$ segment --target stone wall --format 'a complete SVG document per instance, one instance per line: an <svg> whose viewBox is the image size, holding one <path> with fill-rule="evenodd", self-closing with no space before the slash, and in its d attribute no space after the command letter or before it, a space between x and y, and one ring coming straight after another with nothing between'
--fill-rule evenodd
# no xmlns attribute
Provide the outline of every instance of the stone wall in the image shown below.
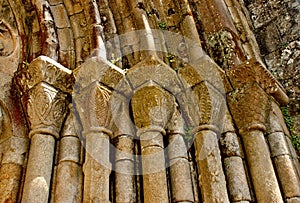
<svg viewBox="0 0 300 203"><path fill-rule="evenodd" d="M300 4L298 0L269 0L265 1L259 0L244 0L245 4L249 11L249 16L253 23L253 27L257 40L259 44L262 56L268 68L282 84L286 90L290 100L290 112L295 120L295 130L299 135L300 131L300 73Z"/></svg>

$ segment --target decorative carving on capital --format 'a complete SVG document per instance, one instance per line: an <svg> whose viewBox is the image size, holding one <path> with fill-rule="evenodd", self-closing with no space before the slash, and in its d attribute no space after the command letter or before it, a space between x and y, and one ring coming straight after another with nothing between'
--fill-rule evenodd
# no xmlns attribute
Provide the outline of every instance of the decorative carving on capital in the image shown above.
<svg viewBox="0 0 300 203"><path fill-rule="evenodd" d="M222 130L226 107L225 96L222 94L217 90L210 84L206 82L201 82L203 83L198 84L193 90L198 100L198 105L200 117L199 125L202 126L206 126L210 129L214 129L218 132Z"/></svg>
<svg viewBox="0 0 300 203"><path fill-rule="evenodd" d="M30 130L29 137L36 133L41 133L53 135L57 138L59 137L59 133L66 113L68 103L67 100L67 95L46 83L42 82L37 85L33 88L28 91L22 98L22 102L25 108L26 115Z"/></svg>
<svg viewBox="0 0 300 203"><path fill-rule="evenodd" d="M132 98L131 102L132 106L133 114L135 125L139 128L150 128L154 126L158 126L164 128L168 122L172 115L174 110L174 98L168 93L159 87L151 84L148 86L146 86L136 91Z"/></svg>
<svg viewBox="0 0 300 203"><path fill-rule="evenodd" d="M262 88L258 84L254 82L255 83L250 83L241 88L238 89L230 93L227 98L228 98L229 107L238 128L241 133L246 131L257 130L265 131L265 125L270 109L270 100L268 96Z"/></svg>
<svg viewBox="0 0 300 203"><path fill-rule="evenodd" d="M108 134L111 134L112 122L111 106L110 102L111 96L111 91L102 85L97 81L95 81L89 86L84 89L74 96L74 100L76 105L76 109L79 115L81 123L83 128L84 134L93 131L102 131Z"/></svg>
<svg viewBox="0 0 300 203"><path fill-rule="evenodd" d="M40 56L33 60L27 68L22 70L18 71L15 77L15 83L16 83L20 93L24 94L36 85L42 82L45 82L56 88L57 88L64 92L71 93L74 82L74 79L72 75L72 71L66 68L52 59L48 57L44 56Z"/></svg>
<svg viewBox="0 0 300 203"><path fill-rule="evenodd" d="M284 89L274 77L264 66L261 62L254 58L251 59L235 67L228 70L227 74L231 83L235 89L241 87L247 83L251 82L255 82L259 84L262 89L267 93L273 96L279 102L284 105L286 105L289 101Z"/></svg>

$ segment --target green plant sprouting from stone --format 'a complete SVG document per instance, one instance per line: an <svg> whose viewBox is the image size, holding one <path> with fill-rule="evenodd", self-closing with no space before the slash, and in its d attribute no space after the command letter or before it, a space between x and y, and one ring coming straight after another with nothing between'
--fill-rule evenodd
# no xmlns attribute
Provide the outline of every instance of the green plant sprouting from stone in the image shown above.
<svg viewBox="0 0 300 203"><path fill-rule="evenodd" d="M166 30L167 26L165 22L158 22L158 25L161 30Z"/></svg>
<svg viewBox="0 0 300 203"><path fill-rule="evenodd" d="M291 135L290 138L293 145L296 150L297 150L298 154L300 154L300 137L299 135L295 133L294 126L294 120L291 116L289 112L289 106L283 106L285 107L281 107L282 113L286 124L289 130ZM298 159L300 158L299 156Z"/></svg>

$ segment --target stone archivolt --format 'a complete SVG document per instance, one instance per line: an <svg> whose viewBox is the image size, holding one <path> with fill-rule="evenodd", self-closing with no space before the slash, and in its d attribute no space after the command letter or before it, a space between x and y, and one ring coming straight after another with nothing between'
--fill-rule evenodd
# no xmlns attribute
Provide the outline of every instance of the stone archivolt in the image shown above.
<svg viewBox="0 0 300 203"><path fill-rule="evenodd" d="M15 135L14 127L18 121L10 118L4 101L0 103L0 202L106 202L156 202L300 202L299 162L295 158L279 107L289 102L285 92L260 61L246 18L237 8L240 4L235 1L164 1L137 2L121 0L109 1L74 1L44 0L40 1L17 1L16 5L9 4L14 10L19 6L26 10L32 5L31 18L27 17L25 22L32 22L33 34L21 29L33 39L39 39L39 46L32 44L28 56L32 60L29 65L20 66L13 79L18 91L27 123L29 131L25 137ZM168 29L181 36L173 40L150 32L150 28ZM138 32L107 42L103 39L127 33L137 29L146 29L139 39ZM201 50L201 43L205 44L214 61ZM14 13L20 25L27 24L21 20L23 14ZM152 50L160 45L162 52L173 52L172 56ZM186 43L190 37L196 44ZM122 59L116 58L126 52ZM2 52L1 56L10 57Z"/></svg>

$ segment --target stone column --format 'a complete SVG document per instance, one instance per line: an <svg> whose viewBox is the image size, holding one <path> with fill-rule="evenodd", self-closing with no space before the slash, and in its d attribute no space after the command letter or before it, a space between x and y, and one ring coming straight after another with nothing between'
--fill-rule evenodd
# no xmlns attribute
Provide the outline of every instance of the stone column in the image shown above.
<svg viewBox="0 0 300 203"><path fill-rule="evenodd" d="M132 98L132 108L134 117L134 121L138 129L136 134L140 138L142 162L143 183L144 197L144 202L148 203L156 202L167 203L169 202L167 181L163 137L166 133L164 128L172 112L170 111L171 107L168 105L172 105L174 101L170 100L170 95L159 87L158 87L151 84L136 91Z"/></svg>
<svg viewBox="0 0 300 203"><path fill-rule="evenodd" d="M267 133L267 137L270 149L272 159L275 164L275 169L277 172L278 179L281 186L284 198L286 202L292 202L292 198L293 199L300 201L300 182L296 167L293 162L293 159L286 139L290 139L284 134L284 130L287 134L288 132L284 129L285 124L283 119L281 110L278 105L274 102L270 105L272 106L269 118L268 117Z"/></svg>
<svg viewBox="0 0 300 203"><path fill-rule="evenodd" d="M27 118L30 130L29 137L31 140L24 187L22 198L22 202L38 202L36 203L48 202L50 191L50 185L53 167L53 163L56 143L55 139L58 139L61 126L65 116L67 105L67 96L65 92L69 92L72 84L71 77L70 78L71 71L65 68L53 60L44 56L40 56L31 63L27 69L20 72L16 75L16 82L22 95L22 102Z"/></svg>
<svg viewBox="0 0 300 203"><path fill-rule="evenodd" d="M98 202L109 203L109 179L111 171L110 154L110 139L112 135L112 131L110 130L112 119L111 120L110 91L103 86L97 81L95 81L77 94L74 98L76 105L77 112L79 113L80 120L82 124L83 130L82 134L85 139L85 144L86 154L83 168L84 176L84 187L83 202Z"/></svg>
<svg viewBox="0 0 300 203"><path fill-rule="evenodd" d="M229 202L228 194L225 177L222 165L221 155L219 145L219 139L220 129L223 125L222 121L224 118L225 100L223 95L214 87L205 81L196 85L193 89L194 93L198 99L199 115L200 118L199 125L195 130L194 147L195 147L196 159L199 175L198 179L201 190L203 202Z"/></svg>
<svg viewBox="0 0 300 203"><path fill-rule="evenodd" d="M59 144L58 164L57 169L55 185L54 202L59 203L71 202L76 203L82 203L83 179L82 166L81 147L81 143L75 129L72 110L71 108L62 132L62 137Z"/></svg>
<svg viewBox="0 0 300 203"><path fill-rule="evenodd" d="M134 142L134 131L131 120L129 112L129 102L127 98L118 93L114 92L112 99L112 104L113 118L116 130L114 130L114 134L113 143L115 147L114 150L115 158L114 163L115 179L115 203L132 203L136 201L136 194L134 186L135 176Z"/></svg>
<svg viewBox="0 0 300 203"><path fill-rule="evenodd" d="M168 140L168 147L167 145L168 152L168 156L170 168L170 178L172 198L172 202L194 202L194 198L192 180L190 168L190 164L188 160L187 148L183 137L184 136L183 121L182 116L177 110L173 116L168 127L168 134L167 132Z"/></svg>
<svg viewBox="0 0 300 203"><path fill-rule="evenodd" d="M270 106L268 96L264 91L256 82L247 83L247 84L231 93L228 97L228 100L231 112L236 123L243 141L247 159L254 188L256 197L258 202L283 202L280 190L275 173L270 156L269 149L264 136L266 119L268 115Z"/></svg>
<svg viewBox="0 0 300 203"><path fill-rule="evenodd" d="M248 185L247 175L244 166L244 153L241 145L240 140L236 133L231 117L230 113L227 111L224 124L223 132L220 139L221 147L222 154L224 159L224 168L228 187L230 199L233 202L244 202L244 203L252 201L249 184Z"/></svg>

